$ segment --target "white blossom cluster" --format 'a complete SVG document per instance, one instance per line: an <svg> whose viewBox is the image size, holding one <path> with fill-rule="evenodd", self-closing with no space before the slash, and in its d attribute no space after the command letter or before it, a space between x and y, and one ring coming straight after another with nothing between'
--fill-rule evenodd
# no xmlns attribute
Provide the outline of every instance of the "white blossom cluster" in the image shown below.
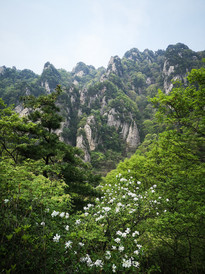
<svg viewBox="0 0 205 274"><path fill-rule="evenodd" d="M109 234L109 239L106 245L106 250L93 254L88 254L88 250L86 248L86 240L76 241L69 239L65 242L65 250L71 249L74 255L80 253L80 262L88 267L95 267L103 269L106 269L106 264L110 266L109 272L117 273L128 268L139 268L140 266L139 260L143 253L143 249L138 238L140 238L140 233L137 228L137 221L143 213L159 215L161 203L164 201L168 203L170 199L164 199L157 195L157 185L154 185L147 190L143 190L143 186L140 181L134 181L131 176L128 180L120 174L116 176L116 182L112 184L105 184L98 187L102 192L101 198L96 198L95 204L88 204L84 208L84 212L75 219L72 224L66 225L64 226L68 236L71 231L75 231L83 227L87 228L91 222L95 223L106 238ZM54 211L51 213L52 218L58 216L68 218L70 214L62 212ZM53 242L59 242L61 236L57 234L53 237ZM123 222L123 216L126 221Z"/></svg>
<svg viewBox="0 0 205 274"><path fill-rule="evenodd" d="M51 215L53 217L60 216L58 217L64 218L64 216L67 220L69 217L69 213L61 212L61 213L58 211L56 211L54 210ZM48 209L47 210L48 212Z"/></svg>

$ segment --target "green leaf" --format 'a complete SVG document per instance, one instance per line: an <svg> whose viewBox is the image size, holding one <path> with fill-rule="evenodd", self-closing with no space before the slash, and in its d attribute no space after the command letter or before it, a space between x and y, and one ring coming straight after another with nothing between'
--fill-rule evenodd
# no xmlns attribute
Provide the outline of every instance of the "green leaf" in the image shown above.
<svg viewBox="0 0 205 274"><path fill-rule="evenodd" d="M6 235L6 236L9 242L12 238L14 236L12 235L14 234L9 234L11 235Z"/></svg>

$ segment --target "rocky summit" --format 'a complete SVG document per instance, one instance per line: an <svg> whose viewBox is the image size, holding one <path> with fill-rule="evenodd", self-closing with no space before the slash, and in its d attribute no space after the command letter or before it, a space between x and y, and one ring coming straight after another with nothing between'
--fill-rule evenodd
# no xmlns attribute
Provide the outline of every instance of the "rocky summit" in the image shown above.
<svg viewBox="0 0 205 274"><path fill-rule="evenodd" d="M166 50L159 50L154 52L148 49L141 52L136 48L127 51L122 58L115 56L111 57L107 68L101 67L97 69L93 66L79 62L70 73L63 69L56 69L51 63L47 62L44 66L42 74L38 75L28 69L22 70L18 70L14 67L8 68L4 66L0 67L0 95L7 104L15 104L17 112L24 116L28 110L23 109L21 100L22 96L29 95L37 96L41 94L49 94L53 92L57 85L61 85L63 91L58 102L64 120L61 124L61 128L57 132L63 141L84 150L84 160L91 163L98 173L105 174L110 170L114 168L118 162L134 153L139 145L144 139L145 135L149 133L154 134L158 129L155 128L154 117L155 110L149 100L157 94L158 88L168 94L173 87L173 81L180 81L186 85L186 76L192 69L201 67L203 63L202 59L205 58L205 51L199 52L194 52L181 42L175 45L169 45Z"/></svg>

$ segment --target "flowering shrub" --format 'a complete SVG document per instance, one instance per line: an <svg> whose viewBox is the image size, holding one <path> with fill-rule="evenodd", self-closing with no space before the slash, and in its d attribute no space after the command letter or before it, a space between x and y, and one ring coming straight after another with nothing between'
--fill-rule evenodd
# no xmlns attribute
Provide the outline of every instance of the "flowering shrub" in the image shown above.
<svg viewBox="0 0 205 274"><path fill-rule="evenodd" d="M156 184L146 191L141 191L142 182L136 182L131 178L123 178L120 173L113 184L106 184L98 186L102 194L101 198L96 198L95 204L88 204L84 207L84 211L78 215L70 216L63 225L62 235L55 234L53 240L59 248L64 246L64 259L68 268L67 270L85 273L94 273L102 269L105 273L122 272L137 273L141 271L141 262L146 258L146 252L141 243L144 237L143 235L145 232L141 223L149 216L155 217L160 214L165 214L160 207L163 199L156 194ZM56 214L54 210L50 215L55 217L58 223L62 213Z"/></svg>
<svg viewBox="0 0 205 274"><path fill-rule="evenodd" d="M147 229L143 222L149 218L155 218L162 214L166 214L165 206L170 200L166 197L162 198L157 193L157 184L146 190L142 183L133 179L130 172L124 175L118 174L112 184L104 183L98 186L101 196L92 203L87 204L79 214L68 214L69 196L63 195L63 183L51 181L40 175L35 174L21 166L9 172L8 185L1 188L3 200L2 204L4 221L1 225L3 247L0 251L4 257L4 269L14 269L25 272L29 269L33 271L54 271L70 273L74 272L85 273L103 271L107 273L123 272L136 273L144 271L147 251L147 245L143 246L147 237ZM15 252L10 254L10 246ZM7 173L5 173L2 180L6 178Z"/></svg>

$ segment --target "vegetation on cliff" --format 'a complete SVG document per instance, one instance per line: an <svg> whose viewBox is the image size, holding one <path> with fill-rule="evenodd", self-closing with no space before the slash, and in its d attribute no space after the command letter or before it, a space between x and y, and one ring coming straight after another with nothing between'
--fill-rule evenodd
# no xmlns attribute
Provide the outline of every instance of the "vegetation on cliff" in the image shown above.
<svg viewBox="0 0 205 274"><path fill-rule="evenodd" d="M57 99L62 91L58 86L56 92L36 98L31 96L25 98L25 103L28 108L28 116L21 117L1 100L0 115L0 149L1 153L0 168L1 218L0 228L1 240L0 252L1 258L1 271L7 273L15 272L24 273L30 272L37 273L99 273L204 273L204 234L204 185L205 181L204 144L205 126L204 122L205 88L205 68L192 70L185 82L176 82L171 92L167 94L160 91L145 103L145 108L152 103L154 108L148 114L156 112L155 118L150 116L142 123L148 133L132 157L122 162L100 182L89 170L88 165L81 160L79 150L63 142L55 132L60 126L63 118L60 114ZM104 153L93 155L101 161ZM100 116L98 111L95 117ZM100 123L100 119L94 118Z"/></svg>

